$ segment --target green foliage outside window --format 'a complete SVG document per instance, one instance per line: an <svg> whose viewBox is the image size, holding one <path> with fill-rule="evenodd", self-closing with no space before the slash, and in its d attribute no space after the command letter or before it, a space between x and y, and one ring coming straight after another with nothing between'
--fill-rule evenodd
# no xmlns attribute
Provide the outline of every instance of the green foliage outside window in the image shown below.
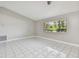
<svg viewBox="0 0 79 59"><path fill-rule="evenodd" d="M44 23L44 27L46 31L55 32L66 32L67 30L66 20L64 20L63 18L59 20L53 20L49 22Z"/></svg>

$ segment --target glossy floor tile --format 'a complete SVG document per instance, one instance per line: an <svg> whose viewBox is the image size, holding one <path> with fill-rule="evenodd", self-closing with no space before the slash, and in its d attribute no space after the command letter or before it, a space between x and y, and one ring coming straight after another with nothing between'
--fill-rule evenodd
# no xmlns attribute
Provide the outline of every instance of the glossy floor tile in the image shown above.
<svg viewBox="0 0 79 59"><path fill-rule="evenodd" d="M31 38L29 39L24 39L8 42L4 43L0 43L0 58L78 58L79 56L79 48L77 47L72 46L60 43L53 41L51 41L39 38Z"/></svg>

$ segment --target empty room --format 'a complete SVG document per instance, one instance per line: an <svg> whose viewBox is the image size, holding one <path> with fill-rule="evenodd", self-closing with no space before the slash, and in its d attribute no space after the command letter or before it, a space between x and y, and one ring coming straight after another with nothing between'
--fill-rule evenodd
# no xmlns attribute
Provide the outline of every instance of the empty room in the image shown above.
<svg viewBox="0 0 79 59"><path fill-rule="evenodd" d="M79 58L79 1L0 1L0 58Z"/></svg>

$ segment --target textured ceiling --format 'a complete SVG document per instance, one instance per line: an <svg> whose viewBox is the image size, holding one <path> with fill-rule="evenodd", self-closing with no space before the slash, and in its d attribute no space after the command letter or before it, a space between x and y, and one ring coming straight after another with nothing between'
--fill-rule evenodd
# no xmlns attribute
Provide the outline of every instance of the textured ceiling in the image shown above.
<svg viewBox="0 0 79 59"><path fill-rule="evenodd" d="M78 1L74 2L76 1L52 1L50 5L47 5L46 1L18 1L20 2L16 1L14 2L10 1L12 2L6 1L8 2L3 1L5 2L0 2L0 6L3 7L5 7L13 11L22 15L30 18L34 20L38 20L47 18L59 15L71 12L74 12L79 10L79 2Z"/></svg>

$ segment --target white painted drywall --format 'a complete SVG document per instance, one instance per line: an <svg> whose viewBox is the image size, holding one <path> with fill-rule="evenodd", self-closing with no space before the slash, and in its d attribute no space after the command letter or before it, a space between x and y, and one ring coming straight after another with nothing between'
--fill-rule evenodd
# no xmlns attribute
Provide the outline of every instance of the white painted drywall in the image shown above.
<svg viewBox="0 0 79 59"><path fill-rule="evenodd" d="M39 21L38 20L36 24L37 32L36 30L37 34L37 35L45 37L54 39L67 42L72 43L79 44L79 11L77 12L69 13L62 16L67 16L68 28L68 32L64 33L54 33L44 32L43 30L43 26L42 26L44 21L51 19L53 18L44 19ZM61 16L56 16L59 17Z"/></svg>
<svg viewBox="0 0 79 59"><path fill-rule="evenodd" d="M35 30L34 25L34 21L32 20L19 15L11 11L5 9L4 11L4 8L0 8L0 35L7 35L8 40L15 39L16 38L20 38L29 36L33 36L34 34L34 30L35 32L34 28Z"/></svg>

